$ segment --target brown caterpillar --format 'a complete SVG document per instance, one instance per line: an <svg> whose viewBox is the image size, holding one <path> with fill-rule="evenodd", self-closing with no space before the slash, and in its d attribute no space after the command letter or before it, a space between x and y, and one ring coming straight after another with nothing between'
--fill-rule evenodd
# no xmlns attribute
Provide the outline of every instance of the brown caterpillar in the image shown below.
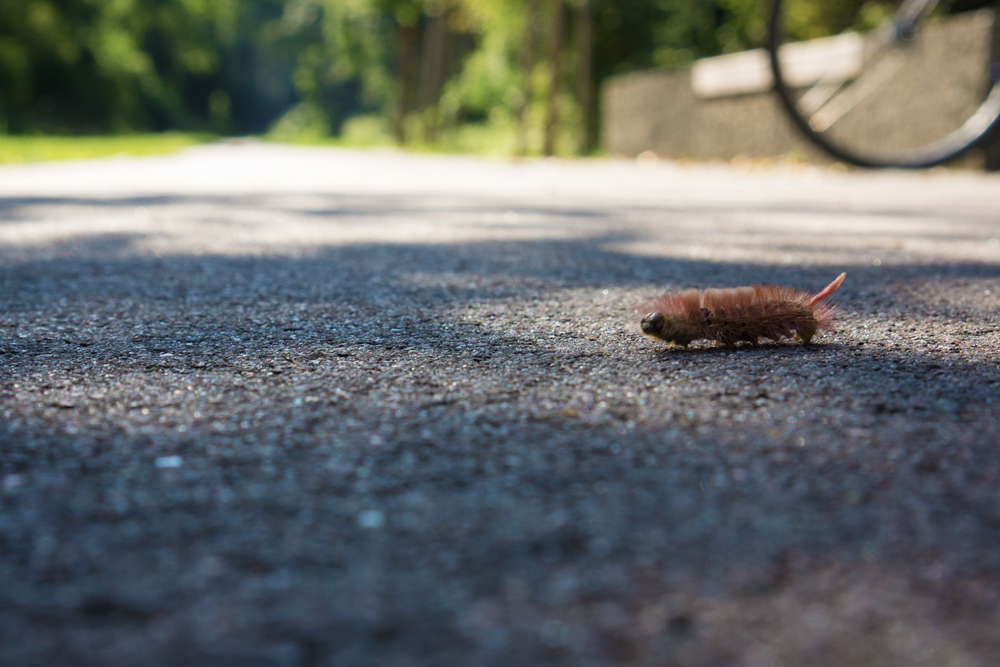
<svg viewBox="0 0 1000 667"><path fill-rule="evenodd" d="M637 310L647 313L641 322L642 331L646 335L686 347L693 341L703 339L713 340L726 347L733 347L742 340L756 346L761 338L777 341L785 337L795 337L808 344L818 331L833 329L832 307L821 303L838 289L847 274L843 273L816 295L797 289L776 285L759 285L724 289L688 290L675 294L667 293L643 305Z"/></svg>

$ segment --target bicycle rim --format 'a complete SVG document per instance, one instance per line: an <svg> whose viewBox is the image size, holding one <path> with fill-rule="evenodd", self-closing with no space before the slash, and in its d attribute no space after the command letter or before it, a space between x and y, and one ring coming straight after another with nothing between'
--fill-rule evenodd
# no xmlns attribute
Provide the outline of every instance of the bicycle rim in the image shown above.
<svg viewBox="0 0 1000 667"><path fill-rule="evenodd" d="M836 159L859 166L916 168L932 166L953 159L988 136L1000 123L1000 46L996 42L1000 27L994 25L998 1L979 1L976 8L965 11L931 0L870 0L862 4L861 0L774 0L769 47L776 90L795 123L806 136Z"/></svg>

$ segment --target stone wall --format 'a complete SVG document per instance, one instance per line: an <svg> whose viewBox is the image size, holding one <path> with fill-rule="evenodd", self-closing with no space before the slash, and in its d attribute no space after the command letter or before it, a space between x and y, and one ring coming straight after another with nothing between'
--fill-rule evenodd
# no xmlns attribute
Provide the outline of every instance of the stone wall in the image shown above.
<svg viewBox="0 0 1000 667"><path fill-rule="evenodd" d="M777 97L771 92L759 92L729 97L699 98L692 92L690 70L656 70L623 75L607 81L602 91L602 145L610 153L632 157L649 150L662 157L700 159L729 159L739 156L781 156L794 152L819 160L825 158L802 138L788 121Z"/></svg>

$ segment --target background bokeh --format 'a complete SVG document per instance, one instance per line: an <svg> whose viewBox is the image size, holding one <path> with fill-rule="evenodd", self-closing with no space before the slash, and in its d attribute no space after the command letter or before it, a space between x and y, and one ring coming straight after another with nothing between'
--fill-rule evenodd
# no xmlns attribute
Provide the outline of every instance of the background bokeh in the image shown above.
<svg viewBox="0 0 1000 667"><path fill-rule="evenodd" d="M285 138L311 139L345 135L372 142L380 138L415 144L492 143L509 152L588 152L594 145L597 123L596 90L608 75L654 66L680 65L702 56L743 49L760 41L766 32L762 9L754 0L52 0L0 0L0 134L93 134L174 130L236 135L269 133Z"/></svg>

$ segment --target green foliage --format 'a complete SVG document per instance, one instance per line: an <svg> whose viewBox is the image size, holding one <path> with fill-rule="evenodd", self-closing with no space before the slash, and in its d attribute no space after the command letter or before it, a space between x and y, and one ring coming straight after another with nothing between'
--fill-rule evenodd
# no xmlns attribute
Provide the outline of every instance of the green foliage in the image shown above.
<svg viewBox="0 0 1000 667"><path fill-rule="evenodd" d="M298 145L351 147L360 148L389 147L395 143L385 118L377 114L354 115L343 123L339 135L335 136L313 132L302 132L286 134L279 132L271 131L263 137L265 140ZM280 124L284 117L275 124Z"/></svg>
<svg viewBox="0 0 1000 667"><path fill-rule="evenodd" d="M169 154L194 145L216 140L217 136L174 133L159 133L157 134L106 136L96 137L11 136L0 136L0 164L42 161L84 159L125 155L134 156Z"/></svg>
<svg viewBox="0 0 1000 667"><path fill-rule="evenodd" d="M268 138L280 141L298 141L307 142L329 136L330 132L330 121L324 110L312 102L303 102L293 107L273 124L269 129L267 134Z"/></svg>
<svg viewBox="0 0 1000 667"><path fill-rule="evenodd" d="M879 23L883 17L892 12L896 3L874 0L789 0L785 13L786 20L782 30L795 39L814 39L833 35L850 28L869 28ZM855 24L860 19L861 25Z"/></svg>
<svg viewBox="0 0 1000 667"><path fill-rule="evenodd" d="M0 128L14 133L37 131L53 133L119 131L144 128L192 125L183 87L189 79L217 71L219 49L235 37L236 0L176 0L172 2L143 2L139 0L0 0L0 93Z"/></svg>
<svg viewBox="0 0 1000 667"><path fill-rule="evenodd" d="M350 118L381 116L379 137L390 131L411 141L463 150L540 151L550 109L555 109L559 150L573 153L581 143L581 125L597 111L592 93L604 78L617 73L656 66L683 66L693 59L758 46L765 35L765 6L757 0L565 0L564 46L552 68L557 21L556 0L0 0L0 134L51 133L70 134L180 129L228 134L270 132L271 138L309 142L348 131ZM840 28L841 17L863 0L812 0L808 7L793 0L790 29L798 36L818 36ZM581 38L591 45L590 67L580 60L587 51ZM579 72L589 74L590 86L581 86ZM873 13L882 6L869 1Z"/></svg>
<svg viewBox="0 0 1000 667"><path fill-rule="evenodd" d="M333 126L339 128L347 117L366 109L381 108L389 104L393 84L389 66L393 22L388 14L390 7L382 7L370 0L291 0L285 4L283 14L274 28L295 52L292 80L301 99L323 108Z"/></svg>
<svg viewBox="0 0 1000 667"><path fill-rule="evenodd" d="M390 146L393 142L386 120L378 114L352 116L343 124L339 138L340 145L364 147Z"/></svg>
<svg viewBox="0 0 1000 667"><path fill-rule="evenodd" d="M602 80L614 74L658 66L684 66L697 58L761 46L766 34L766 7L757 0L591 0L592 28L592 85L595 90ZM528 117L534 127L543 122L543 110L553 78L548 61L553 26L552 1L540 1L536 29L539 36L535 65L525 72L522 59L529 0L460 0L461 10L474 18L476 48L464 61L461 71L446 85L440 105L446 119L458 123L470 120L506 128L522 103L528 104ZM581 45L575 43L574 29L580 18L581 0L566 0L570 16L566 35L570 51L561 62L564 91L572 87ZM557 106L563 125L583 122L582 101L571 95L560 95ZM529 129L528 150L540 150L541 138ZM582 131L563 128L561 144L572 146L575 142L565 138ZM525 91L531 89L531 99L524 99Z"/></svg>

